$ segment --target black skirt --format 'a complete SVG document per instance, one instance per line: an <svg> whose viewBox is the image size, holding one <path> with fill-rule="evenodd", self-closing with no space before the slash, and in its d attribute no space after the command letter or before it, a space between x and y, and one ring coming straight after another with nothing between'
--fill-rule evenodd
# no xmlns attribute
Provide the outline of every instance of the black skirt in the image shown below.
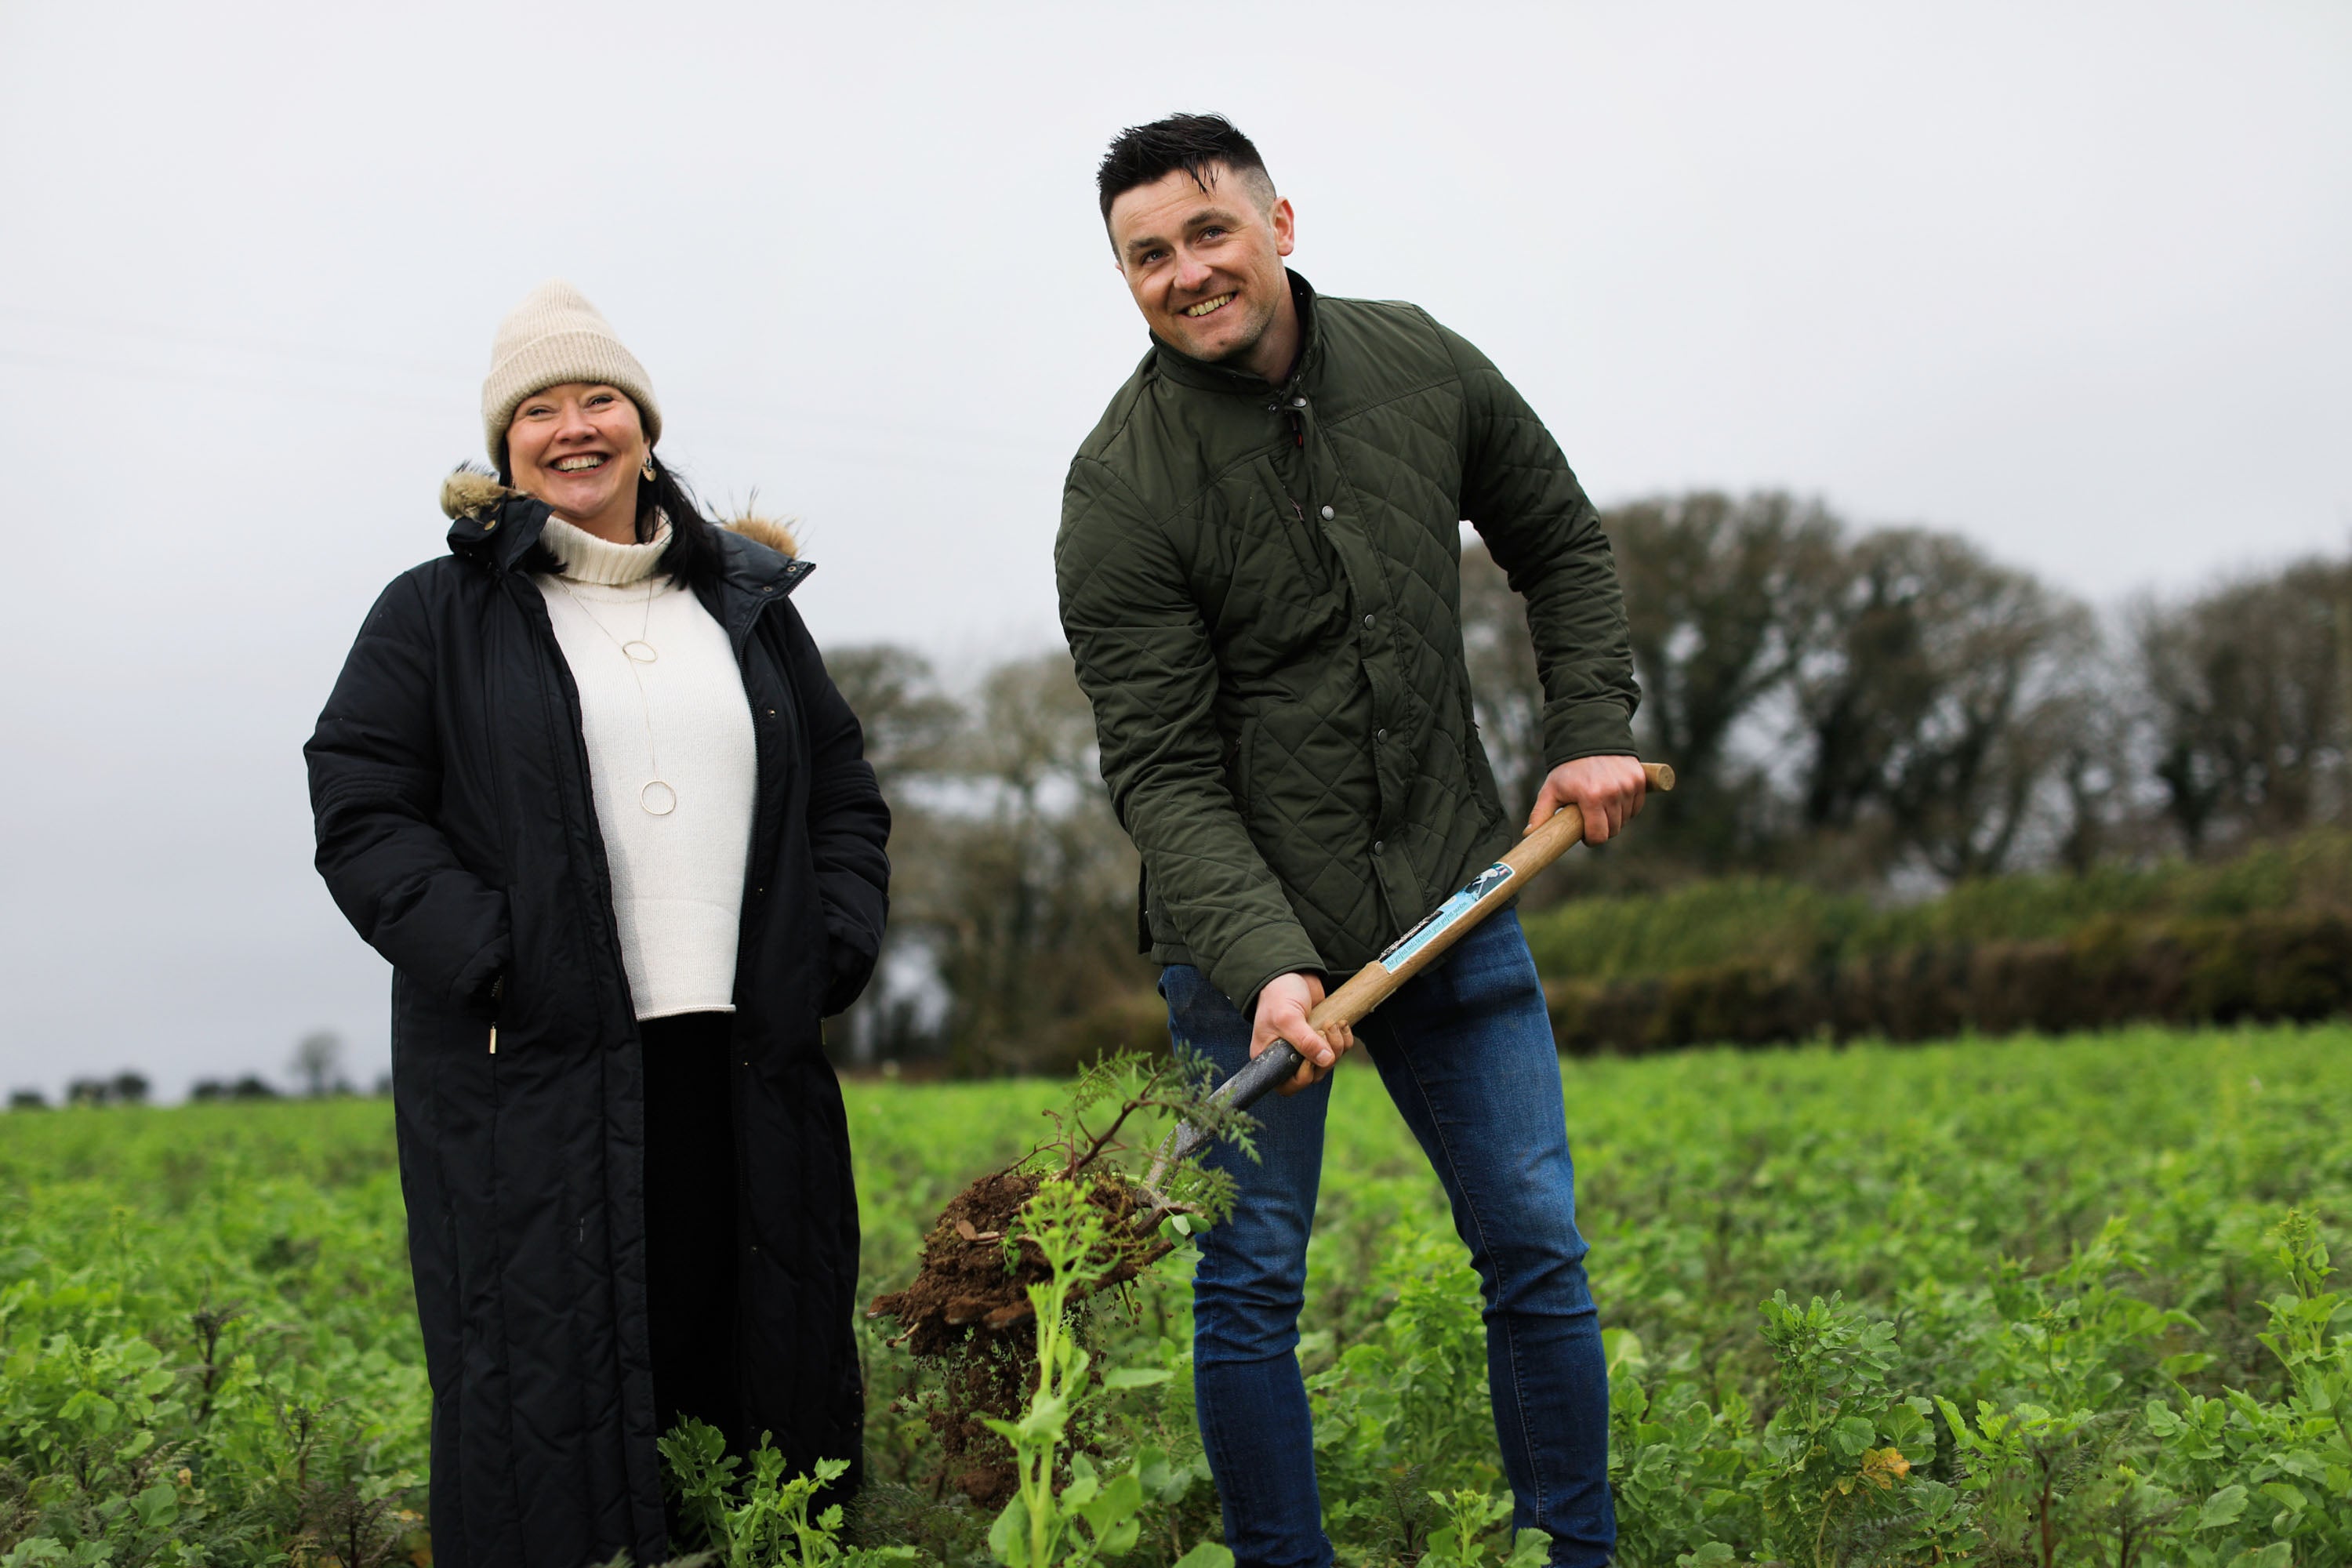
<svg viewBox="0 0 2352 1568"><path fill-rule="evenodd" d="M746 1451L737 1321L737 1173L730 1066L732 1014L690 1013L641 1022L645 1093L645 1192L650 1350L658 1428L665 1436L684 1416L702 1420L726 1435L730 1452Z"/></svg>

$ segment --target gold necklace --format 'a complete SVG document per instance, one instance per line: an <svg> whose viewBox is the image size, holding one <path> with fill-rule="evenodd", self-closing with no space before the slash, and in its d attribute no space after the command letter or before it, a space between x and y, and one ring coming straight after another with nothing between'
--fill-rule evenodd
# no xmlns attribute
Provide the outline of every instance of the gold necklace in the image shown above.
<svg viewBox="0 0 2352 1568"><path fill-rule="evenodd" d="M640 635L624 643L599 618L564 576L556 579L579 609L620 652L627 661L639 696L647 742L650 777L639 791L639 805L647 814L664 817L676 810L678 797L676 787L661 777L648 695L643 684L641 666L656 661L658 652L647 639L650 625L650 606L656 591L656 581L648 579Z"/></svg>

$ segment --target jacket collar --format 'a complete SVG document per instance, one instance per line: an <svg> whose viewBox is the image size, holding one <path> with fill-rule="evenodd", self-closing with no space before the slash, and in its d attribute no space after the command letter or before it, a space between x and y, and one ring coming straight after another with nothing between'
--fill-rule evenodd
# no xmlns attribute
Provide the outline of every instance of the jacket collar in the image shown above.
<svg viewBox="0 0 2352 1568"><path fill-rule="evenodd" d="M452 521L446 539L452 553L504 575L512 571L538 542L551 510L541 500L505 486L494 476L470 466L453 471L443 482L440 504Z"/></svg>
<svg viewBox="0 0 2352 1568"><path fill-rule="evenodd" d="M729 528L717 529L722 561L715 604L707 590L705 603L739 648L767 605L788 596L814 567L814 563L782 554Z"/></svg>
<svg viewBox="0 0 2352 1568"><path fill-rule="evenodd" d="M501 578L522 567L539 541L551 510L543 500L504 486L493 476L467 467L452 473L443 484L443 511L452 519L446 540L452 553L483 566ZM717 529L721 564L717 583L705 592L705 604L739 645L765 605L790 595L814 564L730 528ZM753 530L768 539L790 542L782 530L764 525Z"/></svg>
<svg viewBox="0 0 2352 1568"><path fill-rule="evenodd" d="M1202 390L1261 397L1272 391L1287 392L1305 382L1319 361L1321 348L1315 308L1316 294L1309 281L1295 270L1285 269L1300 320L1300 349L1287 378L1276 387L1250 372L1188 356L1155 333L1151 335L1155 360L1163 374L1182 384Z"/></svg>

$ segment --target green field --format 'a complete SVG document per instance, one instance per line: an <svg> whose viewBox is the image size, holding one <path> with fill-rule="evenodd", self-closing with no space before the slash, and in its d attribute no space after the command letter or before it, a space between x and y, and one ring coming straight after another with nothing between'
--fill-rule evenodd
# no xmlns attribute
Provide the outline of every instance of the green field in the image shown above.
<svg viewBox="0 0 2352 1568"><path fill-rule="evenodd" d="M2319 1249L2352 1237L2352 1026L2327 1027L1603 1059L1566 1064L1582 1223L1612 1349L1622 1562L2211 1563L2259 1568L2352 1563L2352 1335L2339 1336ZM7 1114L0 1132L0 1563L406 1562L427 1544L421 1518L426 1394L409 1306L388 1104L348 1101ZM1485 1399L1475 1288L1430 1177L1370 1072L1350 1065L1339 1079L1310 1286L1308 1352L1329 1526L1349 1563L1432 1562L1433 1490L1503 1492ZM1026 1082L944 1087L858 1083L848 1096L866 1212L867 1294L906 1282L923 1228L967 1178L1025 1149L1058 1087ZM1160 1565L1214 1530L1213 1497L1181 1478L1191 1458L1181 1257L1126 1310L1094 1320L1102 1363L1169 1367L1169 1383L1123 1394L1095 1438L1107 1457L1145 1441L1171 1451L1174 1476L1127 1562ZM867 1342L872 1476L853 1534L913 1542L936 1560L984 1563L986 1521L938 1485L919 1371L875 1338Z"/></svg>

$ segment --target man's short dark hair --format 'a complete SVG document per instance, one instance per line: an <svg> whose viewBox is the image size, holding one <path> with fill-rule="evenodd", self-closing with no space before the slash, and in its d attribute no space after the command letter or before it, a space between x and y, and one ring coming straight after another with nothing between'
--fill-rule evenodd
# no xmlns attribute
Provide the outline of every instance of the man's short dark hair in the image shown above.
<svg viewBox="0 0 2352 1568"><path fill-rule="evenodd" d="M1171 172L1183 170L1205 193L1213 184L1214 165L1223 164L1269 197L1274 188L1262 157L1250 139L1222 115L1180 113L1143 125L1127 128L1113 141L1098 166L1097 184L1101 212L1107 226L1115 198L1129 190L1155 183Z"/></svg>

